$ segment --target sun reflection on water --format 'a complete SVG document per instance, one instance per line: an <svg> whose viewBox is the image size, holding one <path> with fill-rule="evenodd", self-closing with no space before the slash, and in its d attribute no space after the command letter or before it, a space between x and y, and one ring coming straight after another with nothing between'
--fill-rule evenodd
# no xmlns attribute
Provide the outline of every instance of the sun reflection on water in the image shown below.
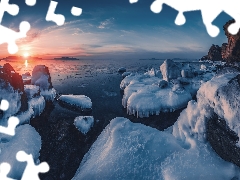
<svg viewBox="0 0 240 180"><path fill-rule="evenodd" d="M25 60L25 64L24 62L26 69L28 66L28 60Z"/></svg>

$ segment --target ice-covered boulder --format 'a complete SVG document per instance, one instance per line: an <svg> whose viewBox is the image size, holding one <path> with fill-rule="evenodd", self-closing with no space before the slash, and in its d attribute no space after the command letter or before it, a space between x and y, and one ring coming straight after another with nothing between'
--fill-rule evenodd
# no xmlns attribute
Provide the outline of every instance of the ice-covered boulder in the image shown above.
<svg viewBox="0 0 240 180"><path fill-rule="evenodd" d="M176 64L178 63L176 63L170 59L166 59L162 65L160 67L161 72L164 80L168 81L168 83L171 79L175 79L181 76L181 70L179 66Z"/></svg>
<svg viewBox="0 0 240 180"><path fill-rule="evenodd" d="M52 85L51 78L48 68L44 65L38 65L36 66L35 66L32 73L32 77L31 81L32 85L34 85L39 86L40 90L40 94L44 97L46 101L54 101L54 100L56 96L56 91L53 87Z"/></svg>
<svg viewBox="0 0 240 180"><path fill-rule="evenodd" d="M63 106L70 107L71 109L75 109L83 111L88 111L92 109L92 103L90 98L84 95L61 95L58 100L59 100L60 104L65 105Z"/></svg>
<svg viewBox="0 0 240 180"><path fill-rule="evenodd" d="M221 179L219 180L231 179L239 176L239 168L232 164L221 159L211 148L207 143L202 143L200 142L194 146L186 147L171 134L168 132L162 132L150 127L140 124L133 123L124 118L114 118L94 143L88 153L84 157L77 172L72 180L85 179L103 179L107 180L114 179L149 179L153 180L176 179ZM182 126L184 130L189 127ZM194 135L188 138L195 138Z"/></svg>
<svg viewBox="0 0 240 180"><path fill-rule="evenodd" d="M48 90L52 88L53 88L50 75L50 74L48 69L49 68L44 65L39 65L35 66L32 72L32 77L31 81L32 85L36 85L40 87L41 90Z"/></svg>
<svg viewBox="0 0 240 180"><path fill-rule="evenodd" d="M84 134L86 134L90 129L93 125L94 124L94 120L93 116L79 116L74 119L74 124L78 130L82 132Z"/></svg>

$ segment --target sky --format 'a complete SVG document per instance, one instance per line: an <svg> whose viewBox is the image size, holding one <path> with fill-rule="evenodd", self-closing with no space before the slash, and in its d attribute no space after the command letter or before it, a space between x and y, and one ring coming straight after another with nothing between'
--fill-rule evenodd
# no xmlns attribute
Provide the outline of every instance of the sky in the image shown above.
<svg viewBox="0 0 240 180"><path fill-rule="evenodd" d="M203 23L200 11L195 11L184 13L187 22L182 26L177 26L174 22L178 12L167 5L163 5L162 11L158 14L154 14L150 9L153 0L141 0L134 4L130 4L128 0L56 0L58 3L55 13L65 15L65 24L62 26L57 26L55 22L45 20L50 2L50 0L37 0L36 6L30 7L26 5L24 0L10 0L10 2L19 5L20 9L18 16L12 16L5 12L1 25L5 26L15 31L19 31L19 25L21 21L28 21L31 25L31 29L28 33L26 38L18 40L17 43L19 50L16 55L22 55L27 52L32 56L36 56L45 58L66 56L77 57L83 59L124 59L159 58L181 58L198 59L207 54L208 50L212 44L220 44L228 42L223 30L223 25L232 18L223 12L212 22L220 28L220 33L215 39L209 36ZM77 17L72 15L70 11L73 6L82 8L82 15ZM0 57L5 57L9 55L7 49L7 43L0 45Z"/></svg>

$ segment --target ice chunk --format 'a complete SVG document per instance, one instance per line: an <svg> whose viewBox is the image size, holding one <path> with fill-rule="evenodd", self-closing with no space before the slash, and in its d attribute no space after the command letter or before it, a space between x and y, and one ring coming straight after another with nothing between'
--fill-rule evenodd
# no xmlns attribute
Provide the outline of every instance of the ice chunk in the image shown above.
<svg viewBox="0 0 240 180"><path fill-rule="evenodd" d="M90 129L93 125L94 124L94 120L93 116L78 116L80 117L76 117L74 120L74 124L78 130L82 132L84 134L86 134Z"/></svg>
<svg viewBox="0 0 240 180"><path fill-rule="evenodd" d="M35 85L39 86L41 90L48 90L53 87L52 86L50 74L48 68L44 65L39 65L35 66L32 73L32 77L31 81L32 85Z"/></svg>
<svg viewBox="0 0 240 180"><path fill-rule="evenodd" d="M118 72L121 73L126 72L126 68L122 67L118 69Z"/></svg>
<svg viewBox="0 0 240 180"><path fill-rule="evenodd" d="M56 90L53 88L52 88L48 90L41 90L40 95L42 95L46 101L52 101L53 102L56 97Z"/></svg>
<svg viewBox="0 0 240 180"><path fill-rule="evenodd" d="M69 105L76 106L74 107L79 108L83 110L88 110L92 108L92 103L90 98L84 95L61 95L59 98L60 102L63 102Z"/></svg>
<svg viewBox="0 0 240 180"><path fill-rule="evenodd" d="M175 79L181 76L181 70L175 62L169 59L166 59L162 65L161 64L160 68L163 78L163 80L165 80L169 82L171 79Z"/></svg>
<svg viewBox="0 0 240 180"><path fill-rule="evenodd" d="M239 168L233 164L225 161L218 157L217 155L208 144L200 143L191 148L184 148L180 142L171 134L168 132L162 132L150 127L140 124L133 123L124 118L114 118L94 143L88 153L84 157L73 179L73 180L84 179L103 179L107 180L114 179L154 179L158 180L171 179L219 179L223 180L227 179L231 179L235 177L239 177Z"/></svg>
<svg viewBox="0 0 240 180"><path fill-rule="evenodd" d="M39 97L35 97L29 100L29 103L28 101L30 108L31 106L34 112L34 117L39 116L40 116L40 115L44 110L46 103L45 105L45 100L43 96L37 96Z"/></svg>
<svg viewBox="0 0 240 180"><path fill-rule="evenodd" d="M130 72L124 72L122 75L123 79L124 78L132 73Z"/></svg>
<svg viewBox="0 0 240 180"><path fill-rule="evenodd" d="M8 109L8 110L3 112L3 119L10 117L12 115L16 114L19 110L21 106L21 94L17 91L15 91L11 85L7 84L2 80L0 80L0 99L2 99L7 100L10 105ZM0 124L3 123L2 120Z"/></svg>

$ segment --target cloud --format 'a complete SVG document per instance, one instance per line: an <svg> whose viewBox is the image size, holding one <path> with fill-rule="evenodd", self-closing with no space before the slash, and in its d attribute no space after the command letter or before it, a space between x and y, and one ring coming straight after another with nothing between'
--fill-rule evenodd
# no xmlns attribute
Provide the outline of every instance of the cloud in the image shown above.
<svg viewBox="0 0 240 180"><path fill-rule="evenodd" d="M97 27L100 29L109 29L112 24L113 24L114 18L110 18L105 20L99 23L101 24Z"/></svg>

